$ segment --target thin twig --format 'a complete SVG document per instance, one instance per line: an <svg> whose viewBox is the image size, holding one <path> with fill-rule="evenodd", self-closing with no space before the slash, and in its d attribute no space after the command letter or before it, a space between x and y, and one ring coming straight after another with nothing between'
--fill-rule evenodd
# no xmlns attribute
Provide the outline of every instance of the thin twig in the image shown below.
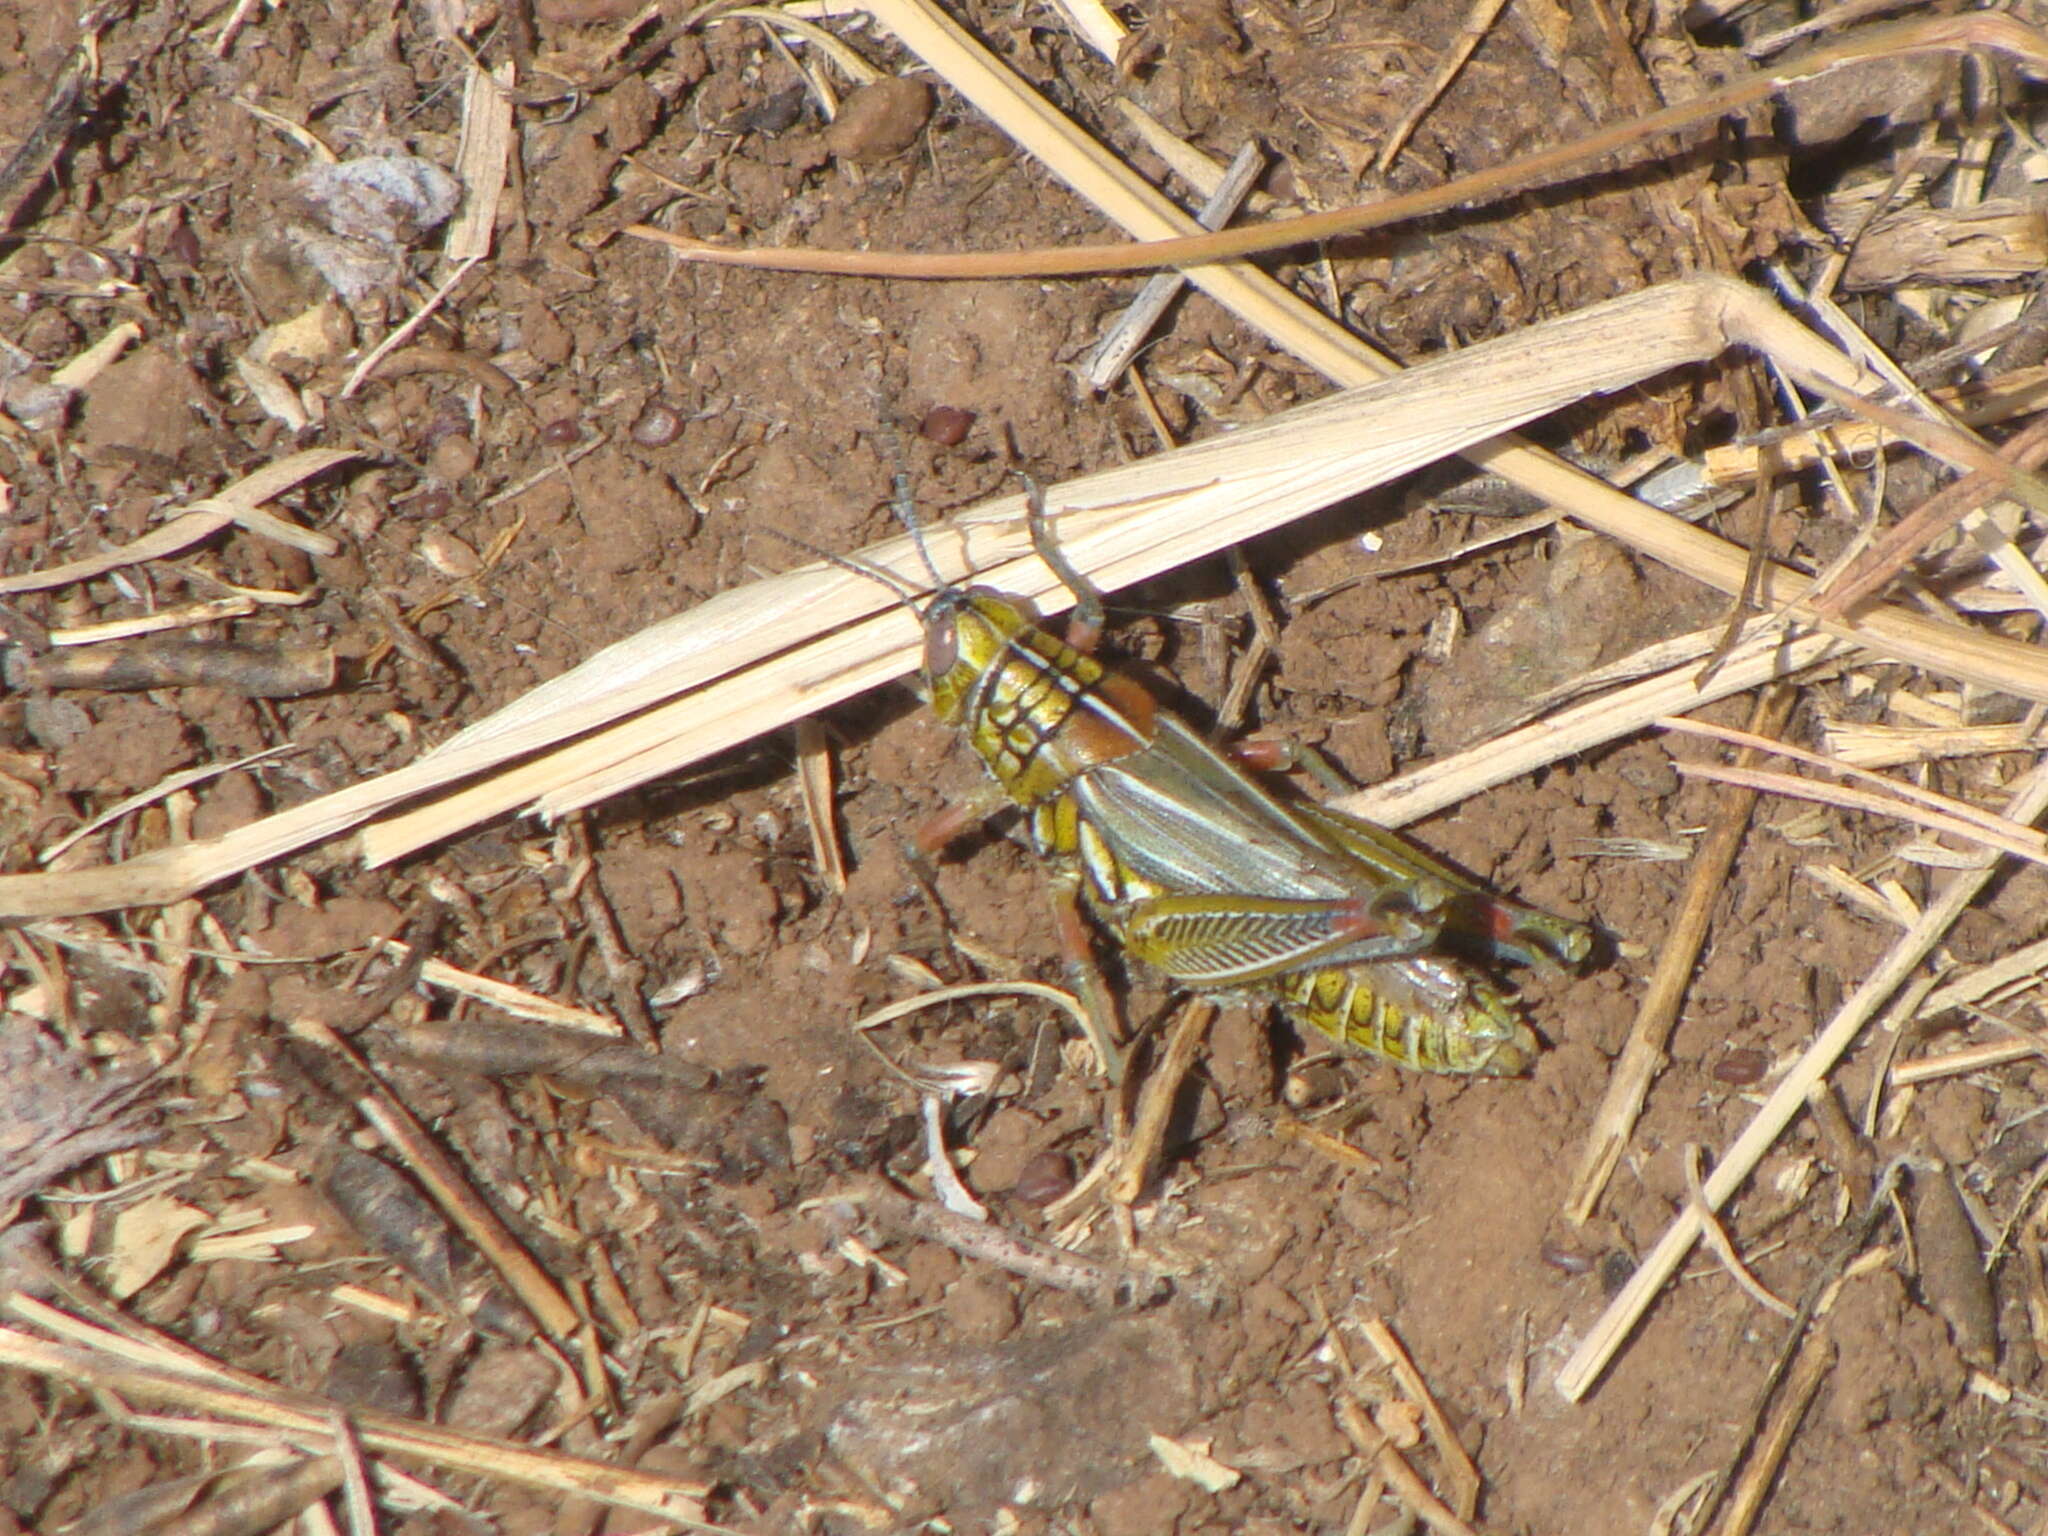
<svg viewBox="0 0 2048 1536"><path fill-rule="evenodd" d="M1800 1424L1836 1358L1836 1346L1821 1333L1807 1333L1786 1379L1784 1395L1778 1400L1756 1449L1731 1493L1729 1506L1715 1536L1746 1536L1754 1524Z"/></svg>
<svg viewBox="0 0 2048 1536"><path fill-rule="evenodd" d="M1151 277L1079 371L1089 384L1098 391L1108 389L1122 373L1187 280L1178 272L1162 272ZM1218 186L1197 213L1197 220L1205 229L1216 230L1229 223L1263 171L1266 159L1262 148L1255 139L1244 144Z"/></svg>
<svg viewBox="0 0 2048 1536"><path fill-rule="evenodd" d="M96 1333L96 1348L82 1349L55 1344L16 1329L0 1328L0 1362L35 1374L269 1429L322 1452L332 1451L332 1401L262 1383L248 1388L220 1373L190 1366L138 1365L124 1360L117 1335ZM350 1416L360 1443L368 1452L412 1457L437 1465L517 1482L554 1496L580 1495L662 1517L696 1523L710 1489L704 1484L629 1467L475 1437L437 1425L367 1409L353 1409Z"/></svg>
<svg viewBox="0 0 2048 1536"><path fill-rule="evenodd" d="M610 1001L629 1037L651 1051L658 1045L657 1031L645 997L647 965L626 943L599 874L585 817L573 817L567 827L577 865L582 866L583 878L574 882L575 898L583 932L593 939L609 983Z"/></svg>
<svg viewBox="0 0 2048 1536"><path fill-rule="evenodd" d="M1565 1205L1567 1217L1577 1224L1589 1219L1625 1147L1661 1064L1714 910L1747 827L1757 796L1753 791L1731 795L1716 808L1710 828L1696 851L1687 885L1591 1129ZM1784 728L1798 697L1793 689L1779 685L1766 691L1753 706L1750 727L1759 738L1773 736ZM1739 761L1753 761L1755 753L1746 748Z"/></svg>
<svg viewBox="0 0 2048 1536"><path fill-rule="evenodd" d="M1938 538L2004 491L2004 484L1991 470L1977 469L1941 489L1889 529L1831 583L1809 596L1816 613L1837 617L1878 592ZM2032 472L2048 462L2048 416L2033 423L1999 448L2000 456L2017 469Z"/></svg>
<svg viewBox="0 0 2048 1536"><path fill-rule="evenodd" d="M1390 131L1375 160L1375 169L1382 177L1387 173L1414 130L1432 106L1448 88L1491 28L1507 0L1475 0L1470 13L1426 86Z"/></svg>
<svg viewBox="0 0 2048 1536"><path fill-rule="evenodd" d="M1703 1236L1729 1274L1743 1290L1762 1306L1788 1319L1795 1317L1795 1309L1781 1300L1758 1280L1743 1262L1715 1212L1707 1205L1700 1180L1700 1147L1689 1144L1685 1150L1684 1162L1690 1207L1701 1226Z"/></svg>
<svg viewBox="0 0 2048 1536"><path fill-rule="evenodd" d="M484 257L478 255L462 260L436 288L418 309L371 350L350 374L339 395L341 399L350 399L386 356L404 344L453 292Z"/></svg>
<svg viewBox="0 0 2048 1536"><path fill-rule="evenodd" d="M1780 1394L1801 1354L1814 1319L1827 1310L1872 1243L1881 1225L1894 1214L1896 1188L1907 1167L1905 1159L1895 1159L1881 1171L1859 1204L1859 1214L1836 1243L1832 1258L1805 1284L1794 1319L1786 1331L1771 1366L1753 1396L1744 1432L1738 1447L1719 1473L1709 1474L1709 1491L1694 1513L1690 1529L1699 1529L1712 1519L1730 1493L1738 1471L1765 1438L1774 1403L1783 1403Z"/></svg>
<svg viewBox="0 0 2048 1536"><path fill-rule="evenodd" d="M290 1033L319 1046L339 1067L351 1085L357 1107L413 1171L431 1197L490 1261L550 1337L567 1342L582 1328L581 1320L558 1288L462 1176L461 1172L382 1082L326 1024L309 1017L293 1020Z"/></svg>
<svg viewBox="0 0 2048 1536"><path fill-rule="evenodd" d="M1454 1485L1453 1504L1458 1514L1468 1521L1475 1515L1482 1478L1402 1343L1382 1317L1366 1317L1360 1327L1407 1397L1422 1410L1424 1423Z"/></svg>
<svg viewBox="0 0 2048 1536"><path fill-rule="evenodd" d="M1479 1532L1437 1497L1385 1434L1375 1429L1356 1400L1347 1393L1336 1400L1339 1422L1361 1456L1370 1460L1393 1494L1437 1536L1479 1536Z"/></svg>
<svg viewBox="0 0 2048 1536"><path fill-rule="evenodd" d="M2033 1058L2048 1058L2039 1042L2030 1038L2025 1040L1983 1044L1908 1062L1893 1069L1890 1079L1894 1086L1904 1087L1952 1076L1964 1075Z"/></svg>
<svg viewBox="0 0 2048 1536"><path fill-rule="evenodd" d="M1188 1004L1176 1022L1163 1058L1155 1065L1143 1084L1130 1136L1125 1145L1118 1170L1109 1187L1110 1199L1126 1206L1137 1200L1148 1184L1161 1153L1180 1091L1198 1056L1217 1009L1213 1003L1199 997Z"/></svg>
<svg viewBox="0 0 2048 1536"><path fill-rule="evenodd" d="M872 1180L837 1197L877 1218L884 1227L904 1236L935 1242L967 1258L987 1263L1039 1285L1078 1294L1100 1308L1127 1308L1146 1305L1161 1298L1170 1287L1166 1279L1092 1260L999 1226L955 1214L934 1203L914 1200L878 1180Z"/></svg>

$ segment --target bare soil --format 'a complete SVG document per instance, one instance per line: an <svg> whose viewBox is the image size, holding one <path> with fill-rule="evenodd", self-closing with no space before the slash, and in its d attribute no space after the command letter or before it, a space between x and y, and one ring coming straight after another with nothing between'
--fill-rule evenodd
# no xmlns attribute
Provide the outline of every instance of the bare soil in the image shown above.
<svg viewBox="0 0 2048 1536"><path fill-rule="evenodd" d="M1107 1313L930 1244L877 1236L869 1265L823 1198L883 1171L920 1189L919 1095L848 1024L912 988L893 956L953 978L1060 975L1041 871L1000 825L920 871L914 831L980 782L973 758L895 689L832 716L850 885L834 894L814 864L786 741L761 741L698 776L612 802L571 835L518 820L373 874L328 850L209 893L185 934L205 952L165 990L162 914L142 911L16 939L7 987L59 986L61 1030L98 1058L162 1063L163 1138L117 1168L210 1215L249 1207L314 1229L275 1262L177 1257L120 1306L222 1361L287 1387L705 1479L717 1522L744 1531L907 1527L1198 1533L1347 1529L1370 1467L1333 1412L1368 1316L1395 1329L1480 1470L1487 1531L1641 1531L1682 1486L1735 1460L1787 1327L1703 1255L1665 1292L1596 1393L1570 1406L1550 1386L1558 1365L1686 1198L1689 1149L1719 1150L1896 931L1801 874L1818 862L1930 889L1879 822L1767 802L1728 881L1664 1071L1596 1220L1566 1223L1561 1200L1688 868L1619 854L1604 839L1688 845L1726 793L1673 771L1697 746L1638 738L1501 788L1413 831L1485 878L1609 935L1601 965L1524 991L1547 1050L1526 1081L1424 1079L1365 1058L1311 1066L1317 1043L1242 1007L1217 1022L1175 1157L1127 1224L1100 1213L1082 1247L1172 1276L1166 1302ZM237 641L332 648L339 682L312 697L252 699L227 686L16 693L0 704L6 867L164 775L289 743L298 753L203 783L188 816L153 808L86 839L73 864L215 833L402 762L621 636L765 571L881 537L899 464L930 518L1011 486L1011 456L1046 482L1155 448L1155 426L1129 387L1094 397L1070 373L1135 282L885 283L686 267L614 230L658 214L689 234L830 246L1009 247L1106 237L1099 220L943 88L830 124L759 24L712 20L645 52L617 48L624 8L540 0L521 69L517 171L489 258L421 330L410 364L341 399L349 368L442 274L340 304L332 355L278 364L323 418L296 433L262 409L234 364L258 334L332 295L293 240L309 151L252 106L306 127L344 158L398 149L453 166L465 63L421 7L259 6L222 49L229 8L168 4L106 25L107 92L13 221L0 335L47 368L129 319L142 335L57 425L0 436L5 571L39 568L139 536L157 513L303 445L357 446L368 461L287 499L342 549L315 559L253 534L0 609L10 639L216 595L221 581L313 595L233 624ZM1446 551L1497 524L1499 495L1444 468L1243 551L1283 630L1249 727L1315 745L1361 782L1485 735L1503 702L1724 612L1718 598L1604 545L1552 532L1381 581L1349 582L1364 560ZM1492 211L1277 264L1278 272L1407 360L1684 273L1824 255L1794 194L1891 168L1884 122L1837 146L1781 149L1764 114L1650 172L1599 176ZM443 996L406 992L359 1038L406 1102L600 1325L614 1399L566 1427L559 1378L460 1251L441 1292L343 1190L371 1135L280 1031L308 1011L349 1025L380 977L360 948L436 903L435 957L606 1011L637 986L678 1078L463 1070L407 1032L452 1019ZM1123 79L1043 12L972 9L988 45L1151 175L1165 172L1108 105L1124 91L1221 160L1254 135L1276 153L1269 193L1311 207L1357 200L1376 148L1464 22L1455 0L1392 8L1143 5ZM1970 1529L1962 1488L2018 1530L2048 1520L2048 1446L2035 1419L1965 1388L1971 1369L1898 1227L1886 1227L1820 1324L1837 1354L1756 1529L1822 1532ZM1725 1218L1759 1283L1793 1301L1838 1263L1871 1172L1902 1152L1940 1158L2017 1245L1997 1267L1996 1380L2044 1394L2032 1188L2048 1069L2027 1063L1923 1086L1871 1141L1796 1124ZM1387 184L1429 185L1636 112L1682 86L1729 58L1639 47L1645 18L1586 11L1545 58L1532 27L1504 17L1421 124ZM967 1181L1008 1226L1042 1234L1044 1198L1104 1149L1114 1095L1045 1049L1059 1019L1031 1003L921 1014L875 1037L897 1063L1003 1062L1014 1092L953 1117ZM0 1388L0 1530L52 1530L209 1464L214 1452L119 1420L78 1386L12 1373ZM1278 411L1326 386L1202 297L1186 298L1142 363L1165 428L1189 438ZM1177 679L1176 707L1209 719L1251 630L1230 570L1213 561L1116 598L1108 649ZM1601 462L1726 437L1751 396L1732 363L1588 407L1543 434ZM66 8L3 0L0 146L23 139L79 36ZM648 1528L490 1480L442 1486L505 1532ZM2040 936L2048 882L2033 868L2007 878L1949 946L1974 961ZM1805 684L1793 735L1939 682L1875 667ZM1744 506L1722 531L1818 564L1850 531L1816 510L1760 521ZM1167 1474L1147 1436L1197 1442L1243 1478L1217 1493ZM57 1262L71 1284L102 1288L114 1238L105 1219ZM639 975L609 970L587 927L585 885L608 904ZM1837 1076L1852 1121L1893 1043L1879 1038ZM1296 1137L1287 1083L1308 1083L1310 1124L1364 1155L1347 1163ZM1935 769L1937 786L1981 799L2010 759ZM1114 972L1134 1020L1169 1009L1154 979ZM335 1302L344 1282L405 1301L406 1322ZM935 406L974 414L957 444L918 431ZM1863 318L1889 337L1922 334L1873 297ZM115 1187L103 1162L71 1175L72 1196ZM482 1529L451 1516L408 1515L387 1529ZM451 1022L479 1038L503 1025L465 1005ZM851 32L874 63L908 69L874 34ZM221 944L293 961L237 968Z"/></svg>

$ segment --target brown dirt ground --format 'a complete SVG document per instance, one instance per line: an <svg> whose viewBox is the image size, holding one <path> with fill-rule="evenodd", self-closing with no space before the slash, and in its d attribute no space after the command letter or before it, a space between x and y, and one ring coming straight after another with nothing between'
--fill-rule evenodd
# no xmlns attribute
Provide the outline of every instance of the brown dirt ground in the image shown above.
<svg viewBox="0 0 2048 1536"><path fill-rule="evenodd" d="M977 783L970 758L896 692L835 715L850 888L830 895L813 864L784 741L607 806L586 828L594 876L653 997L663 1051L702 1072L652 1086L563 1071L480 1076L373 1047L402 1097L601 1323L617 1399L556 1443L715 1483L712 1517L743 1531L915 1524L1125 1533L1344 1529L1365 1475L1332 1410L1369 1315L1396 1329L1483 1474L1482 1525L1497 1532L1647 1530L1660 1501L1736 1456L1785 1327L1703 1257L1666 1291L1597 1394L1567 1406L1549 1385L1557 1366L1685 1197L1685 1149L1726 1147L1784 1064L1892 936L1800 875L1813 862L1928 886L1874 822L1767 804L1739 854L1663 1074L1597 1220L1574 1229L1559 1204L1686 870L1597 852L1596 838L1674 839L1709 820L1722 792L1678 777L1664 741L1635 739L1497 790L1416 831L1485 877L1612 934L1609 963L1525 994L1549 1049L1526 1082L1428 1081L1351 1058L1313 1122L1373 1160L1354 1168L1292 1138L1280 1088L1303 1043L1237 1008L1215 1026L1190 1143L1127 1231L1099 1219L1085 1245L1174 1275L1171 1301L1110 1316L927 1244L870 1237L892 1270L859 1265L815 1197L919 1162L916 1096L846 1025L909 987L883 960L913 955L946 976L1058 973L1039 871L1009 839L969 839L923 892L904 850L914 827ZM282 367L326 412L298 436L260 410L233 365L257 333L325 296L287 237L306 151L240 102L307 124L344 156L397 147L453 165L463 62L418 7L260 6L223 52L228 7L172 3L110 20L102 48L118 84L14 223L0 334L47 367L129 318L143 335L60 426L0 438L9 572L133 539L159 510L303 445L361 446L371 463L289 498L344 548L317 560L244 533L113 579L10 600L9 638L215 594L216 579L314 594L232 627L254 646L331 645L343 681L314 697L252 701L228 687L14 694L5 701L5 866L171 771L292 742L300 754L203 785L188 833L205 836L396 764L635 629L794 558L771 528L838 550L881 536L899 452L932 516L1007 487L1006 442L1046 481L1151 449L1154 432L1130 391L1089 398L1068 370L1134 285L1124 280L921 286L689 268L609 231L665 210L694 234L935 249L1101 238L1098 220L944 91L905 150L880 126L828 133L788 61L753 23L706 24L609 70L625 7L541 0L515 181L495 251L418 339L460 359L338 394L349 366L414 300L378 293L356 302L335 356ZM280 1385L516 1437L562 1422L558 1380L460 1253L437 1293L426 1258L399 1270L362 1201L361 1122L279 1039L278 1019L357 1007L361 944L438 899L438 957L597 1008L616 996L575 891L576 844L520 821L373 874L323 852L208 894L211 939L301 959L236 976L202 961L171 991L104 958L148 950L158 913L69 924L102 947L16 941L7 985L67 978L67 1029L98 1057L166 1059L163 1140L117 1168L190 1206L313 1225L283 1264L180 1256L122 1304L145 1322ZM1542 538L1305 601L1355 573L1368 527L1398 556L1450 547L1491 524L1443 471L1247 549L1285 638L1253 709L1259 731L1313 742L1364 781L1456 743L1498 698L1718 616L1696 587L1601 547ZM1788 158L1761 119L1655 176L1617 175L1277 270L1407 359L1693 270L1819 256L1791 193L1891 171L1883 132ZM1219 157L1256 134L1277 154L1276 195L1340 204L1463 18L1456 0L1310 11L1216 3L1138 6L1139 39L1121 81L1042 12L974 9L983 38L1154 175L1107 105L1122 90ZM1820 1325L1838 1353L1758 1528L1829 1533L1967 1528L1950 1478L2019 1530L2048 1520L2048 1441L2022 1409L1966 1392L1967 1366L1897 1226ZM1834 1144L1800 1121L1727 1218L1761 1283L1793 1298L1840 1256L1844 1183L1900 1151L1946 1158L1992 1222L2026 1218L2048 1068L2021 1064L1897 1097L1880 1142ZM1638 6L1603 31L1586 11L1547 64L1523 21L1503 21L1420 127L1391 184L1424 186L1630 113L1651 99ZM1050 1019L1023 1003L918 1017L881 1037L899 1061L1006 1061L1032 1086L957 1121L971 1184L1018 1230L1039 1231L1048 1152L1079 1168L1102 1147L1109 1096L1080 1072L1027 1070ZM75 1385L11 1374L0 1389L0 1530L51 1529L209 1464L197 1444L124 1424ZM1195 436L1320 392L1313 375L1199 297L1183 303L1144 364L1168 427ZM1172 668L1194 713L1220 698L1249 626L1228 572L1215 561L1119 598L1111 647ZM1743 394L1717 370L1631 392L1546 433L1607 459L1724 434ZM77 37L67 8L3 0L0 146L21 140ZM2043 1393L2036 1228L2024 1224L1996 1279L2000 1381ZM2038 937L2047 880L2010 877L1950 942L1969 961ZM496 1481L442 1480L502 1531L597 1530L600 1514ZM1806 686L1794 733L1932 683L1881 667ZM1213 1495L1167 1475L1145 1448L1150 1433L1203 1442L1243 1480ZM73 861L121 856L184 834L155 809L87 840ZM1781 554L1821 560L1847 531L1816 513L1772 521ZM111 1218L59 1263L78 1285L106 1285ZM964 442L942 447L913 429L934 405L976 413ZM2010 760L1937 770L1938 786L1984 799ZM405 1300L409 1322L335 1304L342 1281ZM1677 93L1722 56L1646 49ZM1868 1046L1836 1078L1855 1114L1880 1063ZM683 417L670 442L636 440L650 401ZM1509 663L1471 637L1492 622L1536 659ZM448 1004L407 995L387 1024L444 1020ZM1449 613L1468 634L1446 662L1423 650ZM1136 975L1120 980L1139 1019L1169 1001ZM619 1147L669 1149L662 1171L633 1173ZM1867 297L1863 317L1892 338L1915 328ZM177 1517L118 1515L98 1529L177 1529ZM103 1162L71 1176L72 1194L112 1187ZM715 1402L683 1395L752 1364ZM482 1528L419 1514L386 1529ZM511 536L478 580L461 562Z"/></svg>

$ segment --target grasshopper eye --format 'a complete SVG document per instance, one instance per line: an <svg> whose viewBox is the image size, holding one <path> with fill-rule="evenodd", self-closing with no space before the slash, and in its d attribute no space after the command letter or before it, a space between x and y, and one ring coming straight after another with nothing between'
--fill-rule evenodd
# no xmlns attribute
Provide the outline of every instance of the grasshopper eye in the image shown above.
<svg viewBox="0 0 2048 1536"><path fill-rule="evenodd" d="M924 660L925 673L931 677L939 677L951 671L959 657L957 620L949 614L930 621L927 627Z"/></svg>

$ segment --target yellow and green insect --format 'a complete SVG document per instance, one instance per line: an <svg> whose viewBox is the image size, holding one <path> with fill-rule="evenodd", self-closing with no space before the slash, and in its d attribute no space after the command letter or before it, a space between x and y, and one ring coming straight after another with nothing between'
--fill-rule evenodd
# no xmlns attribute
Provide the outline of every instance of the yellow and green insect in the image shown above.
<svg viewBox="0 0 2048 1536"><path fill-rule="evenodd" d="M1271 999L1292 1019L1342 1043L1427 1072L1505 1076L1526 1072L1537 1052L1537 1040L1483 966L1505 962L1554 967L1581 963L1592 951L1592 930L1492 892L1390 830L1329 808L1277 797L1170 713L1136 680L1108 670L1090 654L1101 627L1101 598L1055 549L1034 487L1031 526L1038 554L1079 599L1065 639L1048 632L1025 606L987 587L937 584L923 603L925 691L937 716L967 738L991 775L986 791L929 827L919 841L933 851L1007 801L1022 809L1029 841L1049 872L1071 976L1082 995L1097 1047L1115 1072L1113 1005L1091 961L1082 910L1124 951L1191 991Z"/></svg>
<svg viewBox="0 0 2048 1536"><path fill-rule="evenodd" d="M1591 952L1590 929L1490 892L1390 830L1327 808L1277 798L1159 705L1141 685L1039 627L1025 607L987 587L942 588L925 606L925 683L936 714L966 737L992 775L991 790L1022 808L1032 847L1050 870L1062 909L1083 904L1125 952L1196 992L1271 997L1292 1018L1344 1043L1424 1071L1500 1076L1527 1070L1537 1041L1506 997L1471 960L1575 965ZM1040 554L1081 598L1081 632L1093 631L1092 592L1040 537Z"/></svg>

